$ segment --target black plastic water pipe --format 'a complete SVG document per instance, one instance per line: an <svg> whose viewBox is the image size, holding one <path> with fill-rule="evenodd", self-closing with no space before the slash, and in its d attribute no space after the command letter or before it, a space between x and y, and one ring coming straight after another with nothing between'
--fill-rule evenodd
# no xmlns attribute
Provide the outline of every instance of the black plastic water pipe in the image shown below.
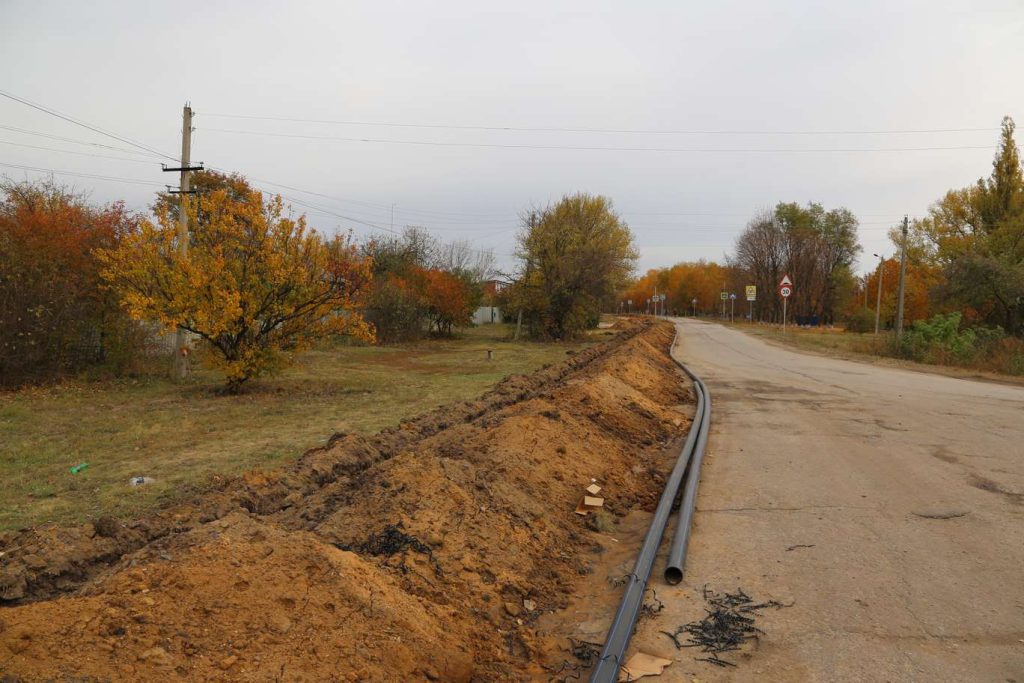
<svg viewBox="0 0 1024 683"><path fill-rule="evenodd" d="M704 383L673 357L673 361L693 379L697 394L697 406L688 436L667 481L625 589L619 606L605 640L600 657L590 677L590 683L611 683L615 682L642 606L648 581L672 509L685 473L690 472L688 481L699 477L699 465L707 439L706 433L710 423L710 403ZM687 526L692 515L692 504L685 520L683 516L685 508L680 507L680 525L685 521ZM699 446L701 457L696 459L693 454ZM678 331L673 342L673 348L678 338ZM682 566L680 562L679 568L681 580ZM682 551L685 555L685 539ZM692 495L696 493L695 483Z"/></svg>

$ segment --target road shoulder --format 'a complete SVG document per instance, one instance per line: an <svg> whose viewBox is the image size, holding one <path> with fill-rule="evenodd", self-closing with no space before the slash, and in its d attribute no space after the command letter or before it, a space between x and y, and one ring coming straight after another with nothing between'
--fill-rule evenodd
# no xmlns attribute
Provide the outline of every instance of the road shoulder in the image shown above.
<svg viewBox="0 0 1024 683"><path fill-rule="evenodd" d="M1024 377L1020 377L962 367L936 365L885 356L880 356L841 349L813 348L783 341L775 337L752 330L749 325L737 324L724 324L714 320L714 323L740 332L780 349L813 356L850 361L879 367L904 370L959 379L971 380L1011 386L1024 386Z"/></svg>

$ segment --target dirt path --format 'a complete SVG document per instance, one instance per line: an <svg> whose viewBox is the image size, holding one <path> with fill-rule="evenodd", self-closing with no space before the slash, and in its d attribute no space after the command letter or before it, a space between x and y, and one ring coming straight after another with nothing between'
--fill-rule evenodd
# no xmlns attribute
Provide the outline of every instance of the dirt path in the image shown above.
<svg viewBox="0 0 1024 683"><path fill-rule="evenodd" d="M642 623L631 647L675 659L659 681L705 681L1024 681L1024 389L904 371L791 352L715 324L681 322L677 356L703 377L714 397L712 434L704 467L685 582L674 589L655 582L666 608L658 618ZM694 660L694 650L677 650L661 632L703 616L702 586L720 590L742 588L756 599L775 599L792 607L764 611L757 624L768 633L759 643L729 657L738 667L720 668Z"/></svg>
<svg viewBox="0 0 1024 683"><path fill-rule="evenodd" d="M0 627L0 677L5 681L509 681L548 680L547 665L578 667L578 660L565 650L573 623L572 599L606 570L605 547L613 521L654 506L676 441L687 431L692 399L687 382L669 358L672 325L628 322L617 339L569 357L565 362L529 376L511 378L477 401L452 405L373 436L338 435L327 448L308 453L290 471L249 474L152 518L123 523L109 518L78 528L28 530L0 538ZM573 511L592 479L602 485L606 515L580 516Z"/></svg>

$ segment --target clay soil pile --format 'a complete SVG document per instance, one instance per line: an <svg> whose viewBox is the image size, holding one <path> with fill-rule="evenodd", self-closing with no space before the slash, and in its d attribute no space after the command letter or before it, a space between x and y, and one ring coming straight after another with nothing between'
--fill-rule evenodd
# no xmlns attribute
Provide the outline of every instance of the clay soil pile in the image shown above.
<svg viewBox="0 0 1024 683"><path fill-rule="evenodd" d="M28 529L0 539L0 671L8 680L485 681L546 680L541 664L561 658L565 639L537 628L539 615L562 609L593 568L586 559L600 527L631 509L653 509L667 468L664 452L687 429L691 388L668 356L672 325L629 323L615 338L532 375L508 378L480 400L448 406L370 437L335 435L327 447L309 452L292 469L231 480L157 516L128 523L104 518L81 527ZM602 486L608 515L579 516L573 509L592 478Z"/></svg>

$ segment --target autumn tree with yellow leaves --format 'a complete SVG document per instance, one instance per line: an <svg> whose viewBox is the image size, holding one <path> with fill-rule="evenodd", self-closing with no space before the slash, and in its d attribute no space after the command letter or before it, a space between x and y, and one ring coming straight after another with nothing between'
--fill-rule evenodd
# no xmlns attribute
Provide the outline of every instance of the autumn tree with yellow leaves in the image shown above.
<svg viewBox="0 0 1024 683"><path fill-rule="evenodd" d="M190 202L190 237L187 256L180 254L175 221L166 204L156 203L157 223L144 221L138 232L127 237L116 249L102 252L102 277L120 297L123 306L134 319L158 322L168 329L182 328L201 338L203 355L225 374L228 392L236 393L246 381L287 364L293 354L326 335L343 334L370 341L374 335L356 307L371 278L370 261L360 255L350 237L327 238L307 226L305 217L289 218L280 196L268 199L233 176L233 187L219 187Z"/></svg>
<svg viewBox="0 0 1024 683"><path fill-rule="evenodd" d="M521 262L516 280L505 296L509 309L519 311L532 336L543 339L572 339L588 328L597 326L602 309L614 310L616 293L624 288L633 273L638 256L633 235L625 221L616 213L610 199L604 196L579 193L565 196L557 203L524 216L524 228L518 237L517 255Z"/></svg>

